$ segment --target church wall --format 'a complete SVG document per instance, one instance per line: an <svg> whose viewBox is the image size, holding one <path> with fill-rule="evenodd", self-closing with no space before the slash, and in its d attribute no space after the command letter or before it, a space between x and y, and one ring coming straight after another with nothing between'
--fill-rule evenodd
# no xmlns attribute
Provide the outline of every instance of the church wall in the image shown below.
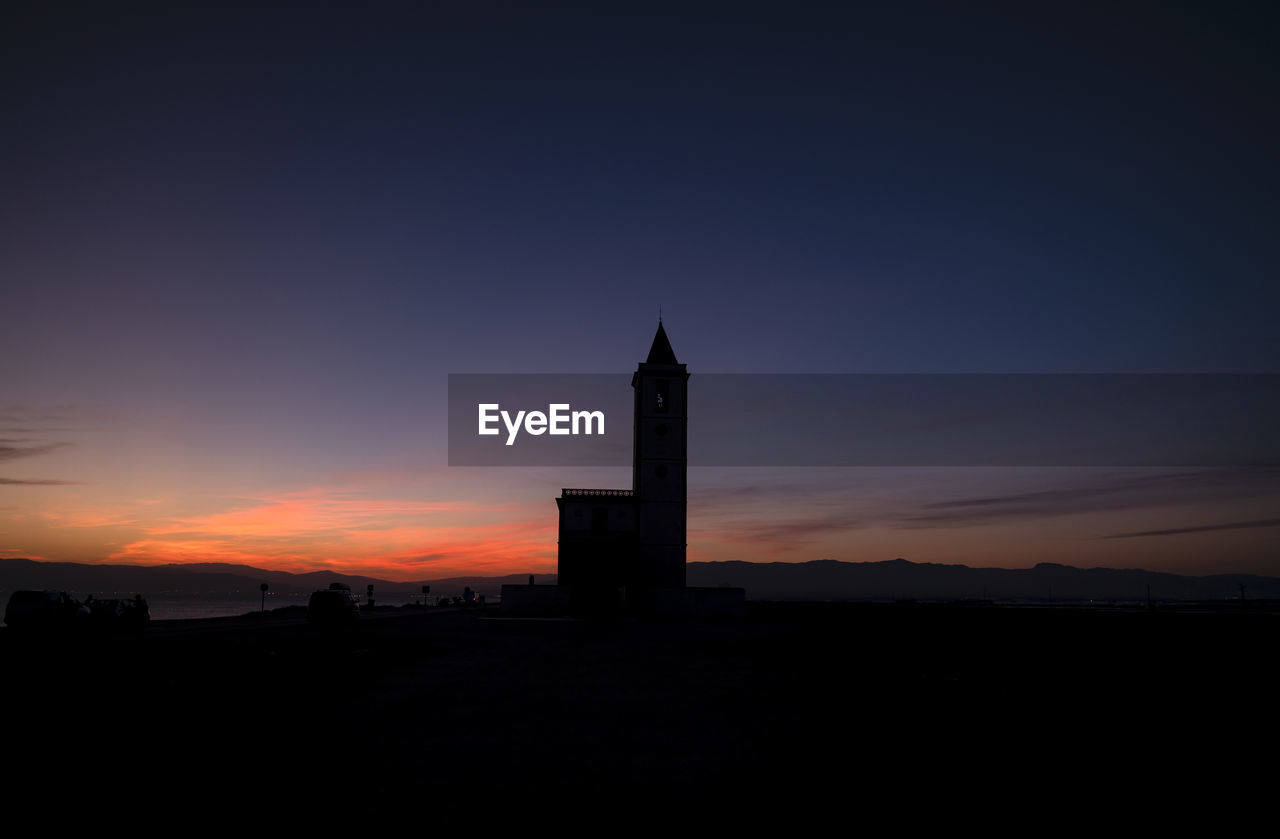
<svg viewBox="0 0 1280 839"><path fill-rule="evenodd" d="M686 476L683 461L656 461L645 459L636 471L637 486L635 491L642 502L659 501L678 503L683 504L686 496L685 482Z"/></svg>
<svg viewBox="0 0 1280 839"><path fill-rule="evenodd" d="M639 377L640 391L637 395L640 401L642 416L661 418L664 414L682 418L685 413L685 386L686 372L678 367L664 366L670 373L655 365L641 365L645 375ZM657 396L661 389L664 395L665 410L658 410Z"/></svg>
<svg viewBox="0 0 1280 839"><path fill-rule="evenodd" d="M645 544L673 544L683 547L686 540L686 512L683 504L671 504L651 503L642 506L638 530Z"/></svg>
<svg viewBox="0 0 1280 839"><path fill-rule="evenodd" d="M589 536L595 531L597 519L595 511L603 509L607 512L607 533L632 535L636 526L636 514L633 499L627 497L624 503L594 503L583 500L564 501L561 508L560 531L564 534Z"/></svg>
<svg viewBox="0 0 1280 839"><path fill-rule="evenodd" d="M683 417L646 417L639 421L639 432L644 440L644 456L648 458L682 460L686 457L684 437Z"/></svg>

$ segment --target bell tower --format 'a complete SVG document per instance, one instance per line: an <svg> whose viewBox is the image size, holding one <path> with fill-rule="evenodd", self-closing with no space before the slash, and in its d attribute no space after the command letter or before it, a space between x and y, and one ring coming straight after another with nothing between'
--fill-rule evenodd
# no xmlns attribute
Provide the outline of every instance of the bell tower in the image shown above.
<svg viewBox="0 0 1280 839"><path fill-rule="evenodd" d="M687 455L687 383L689 376L685 365L678 362L660 319L647 359L639 365L631 380L634 393L633 491L636 507L636 550L628 578L636 586L657 588L682 588L686 585Z"/></svg>

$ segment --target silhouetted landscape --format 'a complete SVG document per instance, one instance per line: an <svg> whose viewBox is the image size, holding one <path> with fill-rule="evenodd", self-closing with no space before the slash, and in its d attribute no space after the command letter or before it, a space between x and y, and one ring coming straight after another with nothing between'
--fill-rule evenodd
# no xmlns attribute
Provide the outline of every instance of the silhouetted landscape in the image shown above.
<svg viewBox="0 0 1280 839"><path fill-rule="evenodd" d="M688 563L690 585L729 585L745 587L750 598L766 600L839 601L918 599L922 600L1097 601L1142 601L1149 597L1164 600L1206 600L1239 598L1242 584L1250 597L1280 598L1280 578L1229 574L1194 577L1132 569L1080 568L1054 563L1040 563L1029 569L981 568L895 559L881 562L842 562L828 559L802 563L760 562Z"/></svg>
<svg viewBox="0 0 1280 839"><path fill-rule="evenodd" d="M1237 574L1189 576L1133 569L1081 568L1044 562L1028 569L980 568L897 559L879 562L844 562L826 559L800 563L720 562L687 562L688 583L693 586L729 586L745 588L749 599L792 601L992 600L1037 602L1102 601L1143 602L1148 598L1164 601L1240 599L1242 585L1248 598L1280 598L1280 578ZM409 598L429 584L433 593L452 594L470 588L491 598L498 595L503 584L527 584L530 575L454 577L409 583L325 572L299 574L218 563L205 563L144 566L37 562L25 559L0 559L0 594L20 589L53 589L77 592L118 592L167 593L221 597L241 595L256 600L259 585L267 581L275 592L302 595L337 581L363 593L372 584L378 598ZM537 584L553 584L556 575L534 574Z"/></svg>
<svg viewBox="0 0 1280 839"><path fill-rule="evenodd" d="M751 603L741 620L504 620L495 608L374 611L350 628L321 630L290 609L239 618L159 622L142 634L46 636L0 631L0 653L7 666L5 755L21 767L7 789L19 801L58 798L49 782L74 766L79 784L75 805L98 802L114 811L144 810L154 802L197 807L235 801L235 817L252 807L290 812L277 796L321 789L384 811L421 798L449 808L532 807L578 799L583 813L655 799L658 808L716 805L733 821L770 810L838 811L851 796L891 810L910 808L922 794L947 813L1014 798L1020 806L1065 807L1084 818L1122 797L1135 777L1168 793L1194 786L1198 796L1266 796L1270 777L1239 760L1241 746L1266 754L1277 676L1273 663L1280 625L1273 614L875 603Z"/></svg>

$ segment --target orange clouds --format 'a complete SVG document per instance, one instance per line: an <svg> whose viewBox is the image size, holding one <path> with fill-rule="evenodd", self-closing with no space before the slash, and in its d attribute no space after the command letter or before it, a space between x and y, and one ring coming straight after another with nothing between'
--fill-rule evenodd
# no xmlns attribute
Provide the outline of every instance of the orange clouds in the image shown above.
<svg viewBox="0 0 1280 839"><path fill-rule="evenodd" d="M364 498L348 493L309 491L256 501L242 508L204 515L172 517L141 526L145 537L131 541L108 557L115 563L156 564L176 562L229 562L298 572L329 570L404 580L418 580L460 575L550 572L555 568L555 519L551 514L511 521L511 509L461 502L412 501Z"/></svg>

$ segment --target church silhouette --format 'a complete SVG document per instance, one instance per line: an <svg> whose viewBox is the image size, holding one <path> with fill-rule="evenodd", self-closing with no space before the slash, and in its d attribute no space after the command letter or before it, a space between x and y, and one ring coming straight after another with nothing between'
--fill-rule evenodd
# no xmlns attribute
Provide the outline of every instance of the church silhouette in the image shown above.
<svg viewBox="0 0 1280 839"><path fill-rule="evenodd" d="M660 320L649 354L634 373L631 384L634 391L632 488L628 489L592 489L564 488L559 498L558 577L560 585L582 590L626 590L629 595L640 589L681 588L686 585L687 477L687 384L690 374L678 361Z"/></svg>
<svg viewBox="0 0 1280 839"><path fill-rule="evenodd" d="M745 591L739 588L689 588L686 583L687 513L688 399L689 371L678 360L660 318L647 358L639 364L630 381L634 392L632 485L630 489L564 488L558 498L558 578L555 586L502 586L502 610L513 613L601 613L623 608L634 613L658 613L686 616L741 615L745 609Z"/></svg>

